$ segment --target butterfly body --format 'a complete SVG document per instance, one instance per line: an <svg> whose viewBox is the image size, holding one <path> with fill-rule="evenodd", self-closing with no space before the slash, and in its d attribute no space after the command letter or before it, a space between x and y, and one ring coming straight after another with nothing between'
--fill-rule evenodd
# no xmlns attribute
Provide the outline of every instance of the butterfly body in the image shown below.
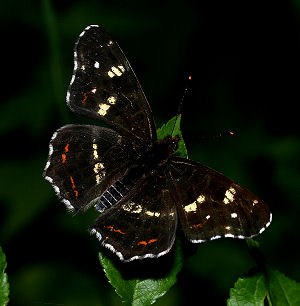
<svg viewBox="0 0 300 306"><path fill-rule="evenodd" d="M224 237L246 239L263 232L270 223L272 216L266 204L251 192L218 172L196 162L175 156L180 139L178 135L157 139L156 130L150 107L131 67L123 52L118 45L105 30L98 26L93 25L88 27L81 33L75 46L74 59L74 71L67 94L67 105L76 112L106 124L110 128L88 125L67 125L55 132L50 142L48 160L43 175L53 186L55 191L69 210L76 212L86 210L93 205L100 215L90 230L99 240L103 246L111 250L123 261L162 256L170 250L174 242L179 218L186 238L195 244Z"/></svg>

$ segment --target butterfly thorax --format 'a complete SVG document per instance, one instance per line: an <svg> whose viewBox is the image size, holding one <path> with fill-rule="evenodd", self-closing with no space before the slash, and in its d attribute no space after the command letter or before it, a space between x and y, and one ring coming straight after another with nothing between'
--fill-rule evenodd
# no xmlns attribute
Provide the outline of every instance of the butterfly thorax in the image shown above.
<svg viewBox="0 0 300 306"><path fill-rule="evenodd" d="M173 154L177 149L178 148L179 136L177 135L175 136L167 136L164 138L153 143L153 144L149 149L144 155L142 158L145 164L152 169L156 168L158 166L162 166Z"/></svg>

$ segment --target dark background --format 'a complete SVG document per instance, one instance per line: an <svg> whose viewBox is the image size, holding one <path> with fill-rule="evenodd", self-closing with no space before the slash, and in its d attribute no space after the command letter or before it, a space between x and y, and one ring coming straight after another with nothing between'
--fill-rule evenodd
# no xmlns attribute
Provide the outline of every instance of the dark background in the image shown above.
<svg viewBox="0 0 300 306"><path fill-rule="evenodd" d="M99 245L96 239L89 237L86 229L90 220L82 215L72 216L57 199L51 186L41 176L47 158L49 141L56 128L68 123L83 122L82 118L70 113L65 104L65 95L73 68L73 47L78 35L89 24L102 24L118 41L132 65L148 98L158 127L176 114L189 74L192 78L183 106L182 128L190 158L214 168L249 188L268 203L273 213L273 221L270 227L257 239L269 265L296 280L300 281L299 242L299 230L300 142L299 138L300 24L300 4L296 0L272 2L220 3L212 1L205 5L198 1L32 1L26 1L6 1L1 4L1 77L0 131L1 135L0 188L0 244L7 255L11 305L18 305L119 305L120 301L105 277L97 256ZM211 242L194 247L185 245L186 252L183 270L178 277L178 283L159 301L158 305L182 305L192 298L198 304L224 304L235 281L255 265L243 241L226 239ZM235 136L217 136L233 129Z"/></svg>

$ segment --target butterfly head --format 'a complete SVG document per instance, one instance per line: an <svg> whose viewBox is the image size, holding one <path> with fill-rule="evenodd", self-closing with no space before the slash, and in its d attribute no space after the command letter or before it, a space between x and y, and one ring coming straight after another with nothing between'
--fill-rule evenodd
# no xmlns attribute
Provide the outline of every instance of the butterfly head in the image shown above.
<svg viewBox="0 0 300 306"><path fill-rule="evenodd" d="M178 149L178 145L180 138L180 136L179 135L175 135L173 136L169 135L162 139L161 142L162 147L165 147L166 151L167 153L168 151L168 157L169 157Z"/></svg>
<svg viewBox="0 0 300 306"><path fill-rule="evenodd" d="M175 135L173 136L169 136L169 152L175 153L174 152L178 149L178 145L180 138L180 136L179 135Z"/></svg>

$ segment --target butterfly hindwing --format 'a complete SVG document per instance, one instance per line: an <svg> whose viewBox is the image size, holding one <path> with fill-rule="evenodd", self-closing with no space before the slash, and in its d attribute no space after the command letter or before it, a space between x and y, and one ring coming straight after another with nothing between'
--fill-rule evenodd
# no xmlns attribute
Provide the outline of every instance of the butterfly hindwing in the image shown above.
<svg viewBox="0 0 300 306"><path fill-rule="evenodd" d="M128 162L136 158L136 154L132 147L132 144L128 142L126 137L123 137L116 132L110 129L88 125L66 125L54 133L50 145L48 161L43 175L53 186L58 195L70 210L78 210L89 207L89 203L102 194L107 187L118 179L126 170Z"/></svg>
<svg viewBox="0 0 300 306"><path fill-rule="evenodd" d="M174 201L166 187L166 183L165 179L155 171L150 173L144 178L137 182L131 193L116 205L109 210L100 215L90 232L95 234L104 246L110 249L119 256L120 260L127 261L149 257L158 257L168 252L172 246L175 238L177 223L177 213Z"/></svg>
<svg viewBox="0 0 300 306"><path fill-rule="evenodd" d="M198 243L223 237L242 238L240 239L250 238L262 232L271 223L271 215L268 206L261 200L247 189L234 182L230 179L219 173L194 161L174 157L170 160L168 168L173 187L173 194L176 196L177 208L183 229L188 239L192 242Z"/></svg>
<svg viewBox="0 0 300 306"><path fill-rule="evenodd" d="M135 139L143 145L148 144L156 139L156 131L150 107L138 81L128 61L116 41L102 28L96 25L91 25L84 30L80 35L75 47L74 58L74 70L67 96L67 103L72 110L78 113L103 122L109 125L123 135L127 135L131 138Z"/></svg>

